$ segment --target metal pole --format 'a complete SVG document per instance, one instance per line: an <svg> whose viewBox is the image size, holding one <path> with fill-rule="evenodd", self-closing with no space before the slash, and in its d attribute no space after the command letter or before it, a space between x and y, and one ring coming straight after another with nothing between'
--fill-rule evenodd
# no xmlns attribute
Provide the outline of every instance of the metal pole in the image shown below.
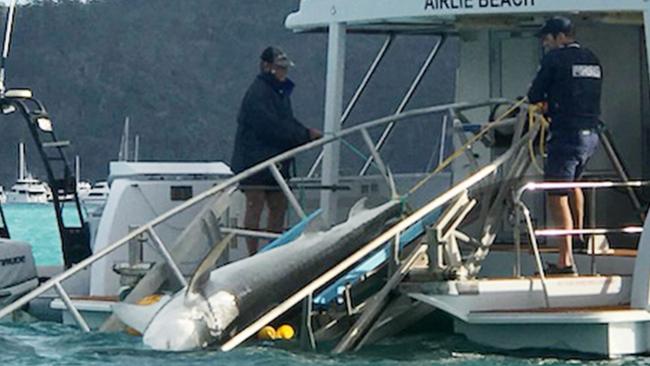
<svg viewBox="0 0 650 366"><path fill-rule="evenodd" d="M513 233L514 237L514 241L516 252L516 263L514 273L514 277L521 277L521 230L520 226L521 222L521 212L519 209L515 209L515 216L514 231Z"/></svg>
<svg viewBox="0 0 650 366"><path fill-rule="evenodd" d="M5 31L3 49L2 58L0 68L0 96L4 97L5 87L6 63L8 56L10 47L11 37L15 15L15 11L17 0L12 0L10 4L8 13L7 14Z"/></svg>
<svg viewBox="0 0 650 366"><path fill-rule="evenodd" d="M393 198L399 197L396 190L395 184L388 170L388 169L376 148L367 130L362 128L361 133L363 138L380 172L387 182L387 183L391 190L391 194Z"/></svg>
<svg viewBox="0 0 650 366"><path fill-rule="evenodd" d="M432 63L435 59L446 40L446 36L443 34L429 54L406 94L402 100L395 113L396 114L403 112L418 88ZM376 145L378 152L382 148L386 140L390 134L395 124L396 123L390 123L385 128L381 136ZM366 174L372 162L372 157L369 157L359 174L361 176Z"/></svg>
<svg viewBox="0 0 650 366"><path fill-rule="evenodd" d="M440 147L438 161L438 166L442 165L445 155L447 132L447 127L449 115L445 114L443 118L443 121L441 133Z"/></svg>
<svg viewBox="0 0 650 366"><path fill-rule="evenodd" d="M648 69L648 75L650 78L650 8L649 10L645 10L643 13L644 21L645 36L646 56L646 62ZM650 80L645 80L648 81Z"/></svg>
<svg viewBox="0 0 650 366"><path fill-rule="evenodd" d="M83 317L72 303L72 302L68 295L59 282L55 282L55 288L60 297L63 301L67 308L69 310L80 327L84 332L90 332L90 329L87 323Z"/></svg>
<svg viewBox="0 0 650 366"><path fill-rule="evenodd" d="M342 102L344 83L346 48L346 25L342 23L332 23L329 27L328 59L326 89L325 114L324 132L326 136L337 134L341 129ZM340 141L336 140L325 146L323 150L324 154L322 168L322 185L338 185L339 179L340 153ZM331 227L336 221L338 208L337 193L332 191L325 190L321 192L320 205L323 211L322 219L326 227Z"/></svg>
<svg viewBox="0 0 650 366"><path fill-rule="evenodd" d="M279 185L284 194L291 205L301 219L305 219L307 216L301 207L296 198L291 191L282 175L278 169L276 165L271 165L269 168L276 181Z"/></svg>
<svg viewBox="0 0 650 366"><path fill-rule="evenodd" d="M590 198L590 225L591 229L596 229L596 188L592 188ZM590 235L591 245L591 264L590 266L591 274L594 275L596 274L596 235Z"/></svg>
<svg viewBox="0 0 650 366"><path fill-rule="evenodd" d="M221 232L228 234L228 233L232 233L238 236L247 237L251 237L265 239L269 239L273 240L281 236L281 234L267 232L234 228L224 227L220 228Z"/></svg>
<svg viewBox="0 0 650 366"><path fill-rule="evenodd" d="M528 209L521 201L516 204L519 206L523 213L527 226L531 244L533 250L538 271L542 285L546 307L550 307L550 301L548 295L548 291L547 287L546 280L537 242L535 235L534 228L530 214Z"/></svg>
<svg viewBox="0 0 650 366"><path fill-rule="evenodd" d="M365 90L376 70L380 64L389 48L392 44L395 37L393 34L389 34L384 42L384 43L369 68L343 114L341 120L341 125L344 125L361 96ZM323 151L321 151L309 171L307 178L313 177L317 170L319 165L322 161L323 157Z"/></svg>
<svg viewBox="0 0 650 366"><path fill-rule="evenodd" d="M174 261L171 255L160 238L157 234L152 227L148 227L148 232L153 241L155 242L164 258L183 287L187 287L188 283L180 270Z"/></svg>
<svg viewBox="0 0 650 366"><path fill-rule="evenodd" d="M300 335L300 339L301 347L306 350L316 351L317 347L312 324L313 300L313 294L309 294L303 301L302 318L301 330Z"/></svg>

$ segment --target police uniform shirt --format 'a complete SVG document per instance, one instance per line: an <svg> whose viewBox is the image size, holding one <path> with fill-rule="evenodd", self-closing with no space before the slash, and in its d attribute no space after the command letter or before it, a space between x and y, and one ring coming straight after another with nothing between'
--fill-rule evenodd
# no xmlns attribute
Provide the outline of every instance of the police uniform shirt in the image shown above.
<svg viewBox="0 0 650 366"><path fill-rule="evenodd" d="M603 74L602 67L594 53L575 42L549 52L543 58L540 68L528 94L530 103L548 102L548 113L552 120L551 125L551 131L596 128L601 111L600 106Z"/></svg>

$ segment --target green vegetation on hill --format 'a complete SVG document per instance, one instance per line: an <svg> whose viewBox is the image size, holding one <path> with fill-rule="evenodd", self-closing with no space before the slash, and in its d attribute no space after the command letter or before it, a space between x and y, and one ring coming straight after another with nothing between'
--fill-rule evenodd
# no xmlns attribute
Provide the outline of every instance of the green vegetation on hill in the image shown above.
<svg viewBox="0 0 650 366"><path fill-rule="evenodd" d="M85 4L70 0L60 0L56 2L43 1L19 8L8 68L8 87L30 87L36 96L44 102L53 118L59 137L73 142L69 157L79 153L82 159L82 177L94 180L106 178L108 161L117 157L123 122L126 116L131 117L132 133L141 136L140 158L144 160L230 160L237 110L242 96L257 72L259 52L270 44L282 46L298 65L291 75L298 87L294 96L294 108L298 117L310 126L322 127L327 39L323 34L294 34L283 27L284 18L298 7L297 0L96 0ZM436 38L420 36L409 39L399 39L352 117L352 122L359 122L392 113ZM398 150L404 157L388 159L394 171L423 170L438 140L438 130L423 124L417 124L398 132L387 152L392 157ZM7 187L16 178L17 141L27 141L30 169L43 178L42 168L22 120L15 116L0 118L2 141L0 145L0 181ZM437 60L410 107L449 102L453 97L454 69L456 61L455 42L449 42ZM349 39L346 78L346 103L383 41L383 37L358 35Z"/></svg>

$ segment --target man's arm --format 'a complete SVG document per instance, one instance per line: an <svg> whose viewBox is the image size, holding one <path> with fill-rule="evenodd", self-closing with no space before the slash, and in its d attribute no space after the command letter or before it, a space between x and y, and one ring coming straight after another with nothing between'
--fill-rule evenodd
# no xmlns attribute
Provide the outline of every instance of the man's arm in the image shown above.
<svg viewBox="0 0 650 366"><path fill-rule="evenodd" d="M553 59L551 54L546 54L542 60L540 67L534 80L533 81L528 93L528 98L530 103L534 104L546 101L551 83L552 83L554 70L553 63Z"/></svg>

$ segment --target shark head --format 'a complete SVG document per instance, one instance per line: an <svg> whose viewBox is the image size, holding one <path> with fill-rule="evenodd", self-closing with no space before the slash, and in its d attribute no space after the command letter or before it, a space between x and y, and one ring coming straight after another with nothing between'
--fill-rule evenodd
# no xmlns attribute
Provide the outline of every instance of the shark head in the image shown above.
<svg viewBox="0 0 650 366"><path fill-rule="evenodd" d="M162 308L147 328L143 336L144 343L154 349L168 351L186 351L204 348L220 340L224 334L225 330L239 314L234 295L221 291L206 299L196 294L187 294L187 296L182 292L178 294Z"/></svg>

